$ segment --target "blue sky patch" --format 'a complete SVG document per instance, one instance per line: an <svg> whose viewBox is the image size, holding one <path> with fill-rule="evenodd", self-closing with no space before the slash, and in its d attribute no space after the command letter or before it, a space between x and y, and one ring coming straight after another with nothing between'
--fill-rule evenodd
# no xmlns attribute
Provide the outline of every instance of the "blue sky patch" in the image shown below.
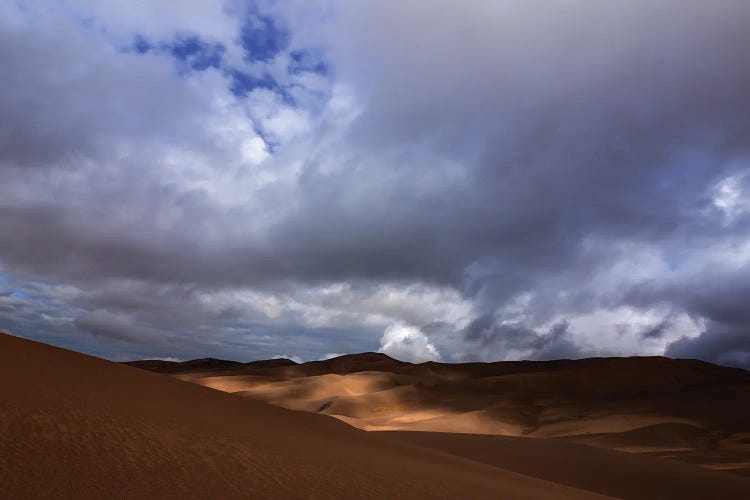
<svg viewBox="0 0 750 500"><path fill-rule="evenodd" d="M210 67L219 68L226 48L221 43L209 43L202 40L196 36L191 36L182 38L169 46L170 52L174 57L188 65L192 70L201 71Z"/></svg>
<svg viewBox="0 0 750 500"><path fill-rule="evenodd" d="M168 53L174 57L185 70L202 71L209 68L220 68L226 50L223 44L206 42L196 35L178 36L170 42L153 43L141 35L136 35L126 51L144 54L155 51Z"/></svg>
<svg viewBox="0 0 750 500"><path fill-rule="evenodd" d="M227 73L232 77L232 83L230 89L235 96L240 97L245 97L251 90L258 88L263 88L275 90L277 86L276 82L269 76L265 75L261 78L236 70L231 70Z"/></svg>
<svg viewBox="0 0 750 500"><path fill-rule="evenodd" d="M143 54L154 48L144 37L140 35L136 35L135 39L131 48L140 54Z"/></svg>
<svg viewBox="0 0 750 500"><path fill-rule="evenodd" d="M289 45L290 35L288 31L278 26L275 20L270 17L255 13L248 17L242 27L240 35L240 42L245 51L245 56L248 61L267 61L273 59L276 55L284 50Z"/></svg>

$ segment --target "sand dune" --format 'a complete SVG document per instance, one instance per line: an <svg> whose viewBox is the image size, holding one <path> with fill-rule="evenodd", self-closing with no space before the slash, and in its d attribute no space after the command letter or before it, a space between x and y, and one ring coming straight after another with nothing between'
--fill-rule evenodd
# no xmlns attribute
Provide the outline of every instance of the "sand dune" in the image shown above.
<svg viewBox="0 0 750 500"><path fill-rule="evenodd" d="M467 459L362 432L328 417L281 409L159 375L7 335L0 335L0 497L8 498L462 498L596 498L596 494L501 469Z"/></svg>
<svg viewBox="0 0 750 500"><path fill-rule="evenodd" d="M247 366L223 371L193 371L175 375L185 380L287 408L327 414L364 430L401 430L559 438L612 449L678 459L716 469L750 475L750 446L741 436L750 435L750 373L694 360L673 360L659 357L603 358L570 361L445 364L435 363L411 364L394 360L382 354L368 353L297 365L274 367Z"/></svg>
<svg viewBox="0 0 750 500"><path fill-rule="evenodd" d="M470 434L439 434L423 432L365 432L321 413L335 407L356 416L339 418L360 423L367 418L383 418L395 425L464 425L467 432L488 418L503 421L491 413L459 411L463 395L454 394L455 401L443 400L444 410L424 404L448 393L444 384L467 383L456 367L437 367L381 362L379 367L393 366L394 372L356 370L356 358L329 364L343 373L320 374L327 365L241 366L236 374L221 363L219 371L164 375L137 369L7 335L0 336L0 498L536 498L749 498L750 478L663 459L615 451L573 442L579 435L562 439L526 438ZM233 395L183 381L177 377L227 387L255 387L257 397L286 404L335 400L328 407L309 412L290 411L245 396L246 388ZM691 427L667 426L671 440L659 443L669 448L697 445L713 438ZM664 437L658 427L620 435L620 447L652 441L651 433ZM611 436L588 433L586 439L607 441ZM380 409L368 416L365 405L378 403ZM741 447L748 437L734 434L735 445Z"/></svg>

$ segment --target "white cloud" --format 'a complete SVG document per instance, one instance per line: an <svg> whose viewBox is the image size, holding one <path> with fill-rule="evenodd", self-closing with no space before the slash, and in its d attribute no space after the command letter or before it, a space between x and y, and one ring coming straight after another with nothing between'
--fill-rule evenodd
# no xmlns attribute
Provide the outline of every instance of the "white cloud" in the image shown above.
<svg viewBox="0 0 750 500"><path fill-rule="evenodd" d="M303 359L299 356L295 355L281 354L276 354L278 355L273 355L268 359L288 359L295 362L299 364L303 363Z"/></svg>
<svg viewBox="0 0 750 500"><path fill-rule="evenodd" d="M386 328L380 342L381 346L379 351L399 360L412 362L441 361L441 356L438 350L429 340L425 334L415 327L404 324L395 324Z"/></svg>
<svg viewBox="0 0 750 500"><path fill-rule="evenodd" d="M251 163L256 164L260 163L269 156L266 145L262 138L255 136L243 141L241 149L242 154L242 158Z"/></svg>
<svg viewBox="0 0 750 500"><path fill-rule="evenodd" d="M176 357L172 357L166 356L168 357L152 357L148 359L157 360L172 362L182 362L186 360L181 358Z"/></svg>
<svg viewBox="0 0 750 500"><path fill-rule="evenodd" d="M748 173L743 173L727 177L718 182L714 187L713 198L713 203L715 207L722 211L726 219L730 221L739 215L746 212L750 209L750 200L745 192L744 185Z"/></svg>
<svg viewBox="0 0 750 500"><path fill-rule="evenodd" d="M613 309L599 309L586 313L565 315L563 319L567 320L571 331L575 333L575 343L589 351L609 355L662 355L668 344L684 336L695 337L701 332L704 324L684 313L673 314L669 307L638 308L629 306L621 306ZM659 335L652 338L644 337L644 333L662 323L665 325Z"/></svg>

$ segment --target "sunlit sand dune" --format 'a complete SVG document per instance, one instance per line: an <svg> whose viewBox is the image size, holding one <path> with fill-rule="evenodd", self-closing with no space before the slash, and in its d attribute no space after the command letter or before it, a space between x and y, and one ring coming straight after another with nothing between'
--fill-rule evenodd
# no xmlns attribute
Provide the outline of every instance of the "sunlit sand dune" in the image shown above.
<svg viewBox="0 0 750 500"><path fill-rule="evenodd" d="M283 407L330 415L360 429L446 432L565 439L599 447L679 459L710 468L750 475L750 442L742 437L750 434L750 372L692 360L674 360L658 357L606 358L571 361L445 364L433 363L413 364L396 361L382 354L368 353L297 365L264 366L253 363L219 371L187 370L174 374L181 379Z"/></svg>

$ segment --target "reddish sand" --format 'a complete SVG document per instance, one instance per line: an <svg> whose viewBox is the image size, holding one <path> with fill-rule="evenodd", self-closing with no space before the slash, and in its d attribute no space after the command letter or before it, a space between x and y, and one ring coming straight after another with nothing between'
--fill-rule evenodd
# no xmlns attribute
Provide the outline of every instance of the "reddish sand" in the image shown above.
<svg viewBox="0 0 750 500"><path fill-rule="evenodd" d="M168 377L0 333L0 493L0 498L525 498L750 498L750 478L672 461L600 448L558 439L403 432L365 432L322 414L292 411L175 379L179 377L233 387L252 386L270 398L326 401L344 394L358 404L385 391L391 404L404 406L381 411L400 411L406 421L412 412L438 412L438 406L406 407L407 402L430 402L419 394L433 390L447 398L449 387L484 387L478 393L480 401L490 401L479 375L472 384L465 376L466 367L410 365L370 356L361 364L369 371L358 371L356 356L321 364L301 365L264 363L236 368L210 360L214 373L193 371ZM706 437L691 427L672 426L667 429L643 427L617 435L624 446L651 444L657 435L663 448L697 443ZM735 390L742 387L744 372L728 372L699 389L720 402L727 396L722 391L733 376ZM470 368L470 373L494 377L504 369L510 377L532 372L527 365ZM455 402L443 401L447 413L457 414L470 393L454 392ZM592 385L591 401L606 399L598 383ZM612 440L610 434L586 433L587 440ZM577 366L563 364L564 370L551 370L555 378ZM633 393L625 383L611 394ZM559 384L546 381L544 391L559 390ZM524 392L541 384L524 381ZM471 427L471 418L464 417L465 432ZM739 419L727 417L723 422L728 426ZM712 413L701 410L686 419ZM715 366L699 369L713 374ZM500 389L494 399L502 400Z"/></svg>

